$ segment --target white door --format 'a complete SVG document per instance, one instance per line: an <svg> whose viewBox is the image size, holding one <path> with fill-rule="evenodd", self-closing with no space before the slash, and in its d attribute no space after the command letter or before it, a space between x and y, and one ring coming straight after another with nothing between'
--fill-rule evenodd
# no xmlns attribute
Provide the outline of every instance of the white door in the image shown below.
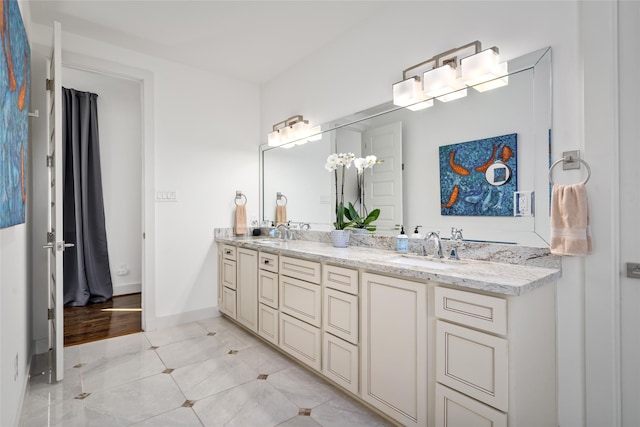
<svg viewBox="0 0 640 427"><path fill-rule="evenodd" d="M64 373L63 352L64 339L63 320L63 255L65 247L74 246L63 241L63 209L62 202L63 180L62 129L61 63L61 23L54 22L53 46L51 56L48 60L47 77L47 104L49 113L47 117L47 126L49 138L47 164L49 170L48 179L49 186L48 207L49 205L47 243L44 247L49 250L48 270L49 346L52 364L52 380L61 381Z"/></svg>
<svg viewBox="0 0 640 427"><path fill-rule="evenodd" d="M378 207L381 212L376 224L378 230L399 230L399 225L403 223L403 189L402 170L403 166L402 159L402 122L397 122L364 131L362 152L364 156L375 154L382 162L374 167L365 170L365 203L369 211Z"/></svg>

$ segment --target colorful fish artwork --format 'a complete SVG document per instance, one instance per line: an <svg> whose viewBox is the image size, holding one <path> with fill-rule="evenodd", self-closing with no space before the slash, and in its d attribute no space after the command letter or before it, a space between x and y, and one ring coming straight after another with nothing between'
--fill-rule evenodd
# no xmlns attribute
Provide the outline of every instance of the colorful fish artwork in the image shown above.
<svg viewBox="0 0 640 427"><path fill-rule="evenodd" d="M517 134L513 133L494 137L447 145L439 147L440 175L440 203L441 215L454 216L513 216L513 194L517 189Z"/></svg>
<svg viewBox="0 0 640 427"><path fill-rule="evenodd" d="M0 229L23 223L25 222L27 194L28 124L28 116L30 92L30 49L17 0L0 0L0 64L0 135Z"/></svg>

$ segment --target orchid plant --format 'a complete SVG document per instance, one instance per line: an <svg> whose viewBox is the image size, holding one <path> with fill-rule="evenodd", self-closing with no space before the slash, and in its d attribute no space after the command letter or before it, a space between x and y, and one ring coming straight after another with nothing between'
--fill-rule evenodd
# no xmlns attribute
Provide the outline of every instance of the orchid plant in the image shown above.
<svg viewBox="0 0 640 427"><path fill-rule="evenodd" d="M376 227L370 224L377 219L380 213L380 209L375 209L367 215L364 206L364 169L372 167L377 163L377 158L373 155L356 158L354 153L334 153L328 157L324 168L330 172L334 172L335 179L336 199L335 206L336 220L333 224L336 230L343 230L347 228L364 228L370 231L375 231ZM359 197L362 211L359 215L351 202L347 208L344 204L344 193L345 175L346 169L350 168L353 163L357 171L358 177ZM341 167L341 179L339 185L338 174L338 168ZM338 187L340 184L340 193L338 193Z"/></svg>

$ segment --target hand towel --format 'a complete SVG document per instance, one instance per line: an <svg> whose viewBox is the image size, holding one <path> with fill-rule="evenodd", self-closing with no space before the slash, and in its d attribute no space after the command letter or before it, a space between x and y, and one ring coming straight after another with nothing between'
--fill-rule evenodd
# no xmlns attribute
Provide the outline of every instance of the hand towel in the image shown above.
<svg viewBox="0 0 640 427"><path fill-rule="evenodd" d="M590 232L588 206L586 188L583 183L571 185L554 185L552 190L551 211L551 240L550 249L552 254L561 255L582 256L590 253L592 249L592 242Z"/></svg>
<svg viewBox="0 0 640 427"><path fill-rule="evenodd" d="M277 205L276 210L276 225L283 224L287 223L287 218L286 205Z"/></svg>
<svg viewBox="0 0 640 427"><path fill-rule="evenodd" d="M237 205L236 207L234 231L236 235L242 235L247 233L246 214L246 209L245 205Z"/></svg>

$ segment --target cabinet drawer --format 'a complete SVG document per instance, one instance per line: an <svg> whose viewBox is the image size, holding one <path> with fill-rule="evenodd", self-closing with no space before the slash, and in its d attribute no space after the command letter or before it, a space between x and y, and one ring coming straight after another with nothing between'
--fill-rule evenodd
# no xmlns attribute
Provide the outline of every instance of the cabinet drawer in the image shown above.
<svg viewBox="0 0 640 427"><path fill-rule="evenodd" d="M283 256L279 256L279 263L280 273L287 276L307 281L312 283L321 284L321 265L317 262L309 261Z"/></svg>
<svg viewBox="0 0 640 427"><path fill-rule="evenodd" d="M227 259L223 259L222 264L222 270L221 274L223 286L233 289L236 289L236 282L237 284L236 277L237 272L236 269L236 261L229 260Z"/></svg>
<svg viewBox="0 0 640 427"><path fill-rule="evenodd" d="M304 363L321 372L321 335L319 329L285 314L281 313L280 318L279 342L282 349Z"/></svg>
<svg viewBox="0 0 640 427"><path fill-rule="evenodd" d="M279 280L280 285L279 290L279 307L281 312L286 313L308 323L312 324L313 326L320 327L321 323L321 287L304 281L280 275Z"/></svg>
<svg viewBox="0 0 640 427"><path fill-rule="evenodd" d="M358 362L359 354L357 346L343 340L325 332L323 336L323 368L322 370L323 374L354 394L358 394L359 388L359 366Z"/></svg>
<svg viewBox="0 0 640 427"><path fill-rule="evenodd" d="M260 303L265 304L275 309L278 309L278 298L279 278L278 274L268 271L260 270L258 280L258 299Z"/></svg>
<svg viewBox="0 0 640 427"><path fill-rule="evenodd" d="M358 344L358 330L359 323L358 296L349 294L331 289L325 289L323 300L323 318L324 330L354 344Z"/></svg>
<svg viewBox="0 0 640 427"><path fill-rule="evenodd" d="M349 293L354 295L358 295L358 271L352 269L329 265L325 265L323 271L323 283L325 287L334 289Z"/></svg>
<svg viewBox="0 0 640 427"><path fill-rule="evenodd" d="M279 315L278 311L264 304L259 304L258 313L258 334L269 341L278 346L278 339Z"/></svg>
<svg viewBox="0 0 640 427"><path fill-rule="evenodd" d="M278 259L279 259L278 255L274 254L260 252L259 257L259 268L263 270L272 271L270 272L278 273Z"/></svg>
<svg viewBox="0 0 640 427"><path fill-rule="evenodd" d="M436 356L436 380L441 383L505 412L508 410L508 347L506 339L487 334L441 321L437 321ZM528 369L524 365L521 369Z"/></svg>
<svg viewBox="0 0 640 427"><path fill-rule="evenodd" d="M461 427L478 426L507 427L507 415L495 409L448 388L440 384L436 384L436 406L435 411L436 427Z"/></svg>
<svg viewBox="0 0 640 427"><path fill-rule="evenodd" d="M223 257L226 259L232 260L236 260L236 252L237 248L234 246L225 244L224 246L223 244Z"/></svg>
<svg viewBox="0 0 640 427"><path fill-rule="evenodd" d="M221 300L221 304L219 310L223 313L234 319L236 318L236 291L225 287L223 287L222 290Z"/></svg>
<svg viewBox="0 0 640 427"><path fill-rule="evenodd" d="M506 335L507 331L507 303L505 299L442 287L435 287L435 315L440 318L497 334Z"/></svg>

